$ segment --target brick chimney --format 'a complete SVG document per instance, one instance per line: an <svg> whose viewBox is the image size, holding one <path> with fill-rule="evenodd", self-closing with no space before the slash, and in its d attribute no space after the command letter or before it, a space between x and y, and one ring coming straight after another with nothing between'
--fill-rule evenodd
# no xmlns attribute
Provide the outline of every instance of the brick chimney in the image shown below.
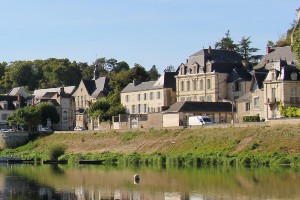
<svg viewBox="0 0 300 200"><path fill-rule="evenodd" d="M271 48L272 47L268 46L266 48L266 54L272 53L271 52Z"/></svg>

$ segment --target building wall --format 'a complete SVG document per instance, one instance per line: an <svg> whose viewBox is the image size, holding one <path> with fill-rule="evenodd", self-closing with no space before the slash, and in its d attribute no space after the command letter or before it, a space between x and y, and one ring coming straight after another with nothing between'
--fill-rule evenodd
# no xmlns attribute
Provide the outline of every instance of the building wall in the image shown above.
<svg viewBox="0 0 300 200"><path fill-rule="evenodd" d="M224 73L219 73L212 72L208 73L200 73L194 74L180 75L176 76L176 88L177 102L192 101L197 101L216 102L221 99L225 98L227 94L227 87L226 82L228 74Z"/></svg>
<svg viewBox="0 0 300 200"><path fill-rule="evenodd" d="M260 120L266 119L266 113L265 113L268 106L269 105L266 105L264 97L264 90L257 89L252 93L250 98L246 100L240 101L237 102L237 111L236 118L237 118L236 122L243 122L243 117L246 116L254 116L258 115L260 116ZM248 106L245 104L249 104ZM255 103L259 102L258 103L258 104ZM258 101L257 99L258 97Z"/></svg>
<svg viewBox="0 0 300 200"><path fill-rule="evenodd" d="M81 81L76 91L75 91L73 96L75 97L75 103L76 109L89 107L88 103L89 101L91 102L94 98L89 95L88 91L87 91L83 82L84 81Z"/></svg>
<svg viewBox="0 0 300 200"><path fill-rule="evenodd" d="M160 112L162 111L162 107L167 106L169 106L174 103L174 92L172 92L172 89L166 88L162 89L161 89L142 91L121 93L121 102L126 108L128 113L131 114L143 114L156 112Z"/></svg>

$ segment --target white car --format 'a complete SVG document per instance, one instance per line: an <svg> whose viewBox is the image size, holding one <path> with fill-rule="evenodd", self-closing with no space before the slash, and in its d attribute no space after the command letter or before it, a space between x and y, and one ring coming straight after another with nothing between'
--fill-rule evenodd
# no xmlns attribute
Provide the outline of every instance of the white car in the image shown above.
<svg viewBox="0 0 300 200"><path fill-rule="evenodd" d="M78 126L77 125L74 129L74 131L82 131L86 130L86 128Z"/></svg>

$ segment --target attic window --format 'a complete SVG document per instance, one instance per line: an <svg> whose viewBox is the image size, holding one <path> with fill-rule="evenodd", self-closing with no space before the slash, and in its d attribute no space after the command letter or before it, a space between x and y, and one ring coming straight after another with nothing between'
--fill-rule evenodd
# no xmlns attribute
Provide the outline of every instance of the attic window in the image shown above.
<svg viewBox="0 0 300 200"><path fill-rule="evenodd" d="M3 109L8 109L8 107L7 103L3 103Z"/></svg>

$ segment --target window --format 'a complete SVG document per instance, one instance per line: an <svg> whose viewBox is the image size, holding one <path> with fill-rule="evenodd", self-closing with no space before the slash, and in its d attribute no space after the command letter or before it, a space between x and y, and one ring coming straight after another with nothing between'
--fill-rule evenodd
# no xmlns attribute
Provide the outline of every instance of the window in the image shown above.
<svg viewBox="0 0 300 200"><path fill-rule="evenodd" d="M276 102L276 88L272 88L272 94L271 92L272 98L271 102Z"/></svg>
<svg viewBox="0 0 300 200"><path fill-rule="evenodd" d="M234 88L234 92L240 91L241 90L240 86L240 82L236 81L233 86Z"/></svg>
<svg viewBox="0 0 300 200"><path fill-rule="evenodd" d="M137 100L140 101L140 94L137 95Z"/></svg>
<svg viewBox="0 0 300 200"><path fill-rule="evenodd" d="M203 90L203 79L201 79L200 82L200 90Z"/></svg>
<svg viewBox="0 0 300 200"><path fill-rule="evenodd" d="M207 89L211 89L211 79L207 79Z"/></svg>
<svg viewBox="0 0 300 200"><path fill-rule="evenodd" d="M299 99L297 97L297 88L295 87L293 88L291 88L291 92L290 101L291 103L295 103L298 102Z"/></svg>
<svg viewBox="0 0 300 200"><path fill-rule="evenodd" d="M132 109L131 107L132 112L130 113L134 114L135 112L135 105L132 105Z"/></svg>
<svg viewBox="0 0 300 200"><path fill-rule="evenodd" d="M138 104L138 113L141 113L141 104Z"/></svg>
<svg viewBox="0 0 300 200"><path fill-rule="evenodd" d="M200 96L199 99L200 102L204 102L204 96Z"/></svg>
<svg viewBox="0 0 300 200"><path fill-rule="evenodd" d="M162 93L158 92L157 93L157 99L160 99L160 94Z"/></svg>
<svg viewBox="0 0 300 200"><path fill-rule="evenodd" d="M2 114L1 118L2 116L2 120L6 120L8 116L8 114Z"/></svg>
<svg viewBox="0 0 300 200"><path fill-rule="evenodd" d="M245 111L250 111L250 103L245 103Z"/></svg>
<svg viewBox="0 0 300 200"><path fill-rule="evenodd" d="M147 104L144 104L144 113L147 113Z"/></svg>
<svg viewBox="0 0 300 200"><path fill-rule="evenodd" d="M144 93L144 100L147 100L147 93Z"/></svg>
<svg viewBox="0 0 300 200"><path fill-rule="evenodd" d="M259 97L255 97L254 100L254 109L259 109Z"/></svg>
<svg viewBox="0 0 300 200"><path fill-rule="evenodd" d="M68 119L68 115L67 111L63 111L63 115L62 116L63 120L67 120Z"/></svg>
<svg viewBox="0 0 300 200"><path fill-rule="evenodd" d="M129 100L129 95L126 95L126 102L129 102L130 98Z"/></svg>
<svg viewBox="0 0 300 200"><path fill-rule="evenodd" d="M197 81L195 80L193 80L193 90L197 90Z"/></svg>
<svg viewBox="0 0 300 200"><path fill-rule="evenodd" d="M181 81L181 91L184 91L184 81Z"/></svg>
<svg viewBox="0 0 300 200"><path fill-rule="evenodd" d="M187 81L187 91L190 91L190 81Z"/></svg>
<svg viewBox="0 0 300 200"><path fill-rule="evenodd" d="M297 88L295 87L293 88L291 88L291 97L296 97L297 95Z"/></svg>
<svg viewBox="0 0 300 200"><path fill-rule="evenodd" d="M212 100L212 96L208 95L207 98L207 102L211 102Z"/></svg>
<svg viewBox="0 0 300 200"><path fill-rule="evenodd" d="M154 98L153 92L150 92L150 100L153 100Z"/></svg>

